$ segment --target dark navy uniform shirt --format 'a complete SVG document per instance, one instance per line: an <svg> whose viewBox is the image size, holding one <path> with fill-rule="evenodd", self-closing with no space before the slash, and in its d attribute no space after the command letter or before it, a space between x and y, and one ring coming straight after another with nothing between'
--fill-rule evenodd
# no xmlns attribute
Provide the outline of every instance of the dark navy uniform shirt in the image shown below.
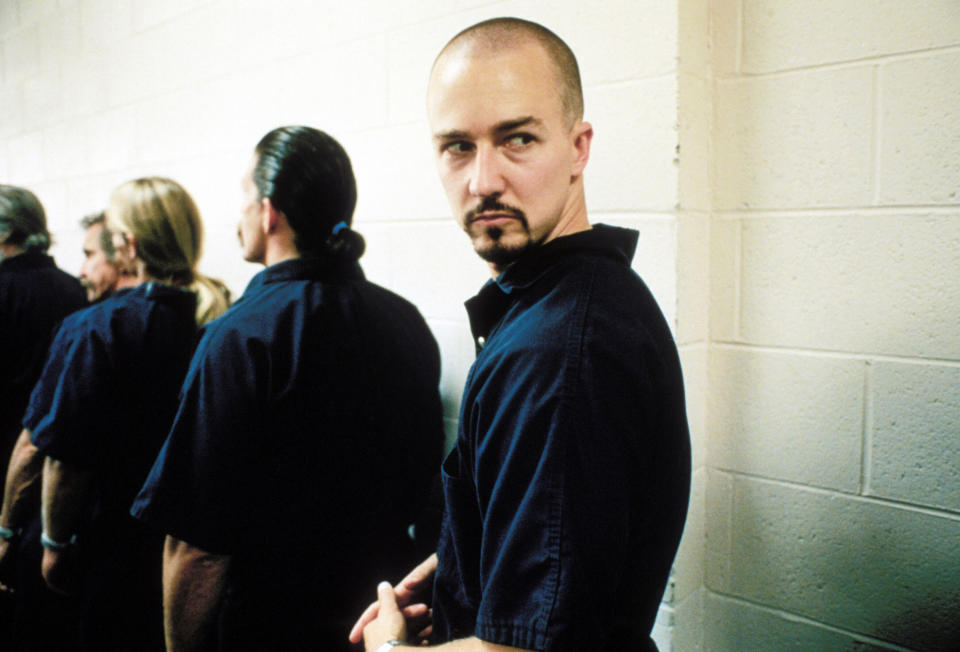
<svg viewBox="0 0 960 652"><path fill-rule="evenodd" d="M438 553L433 618L436 642L475 635L487 641L534 650L594 651L655 649L649 637L682 530L689 496L690 449L681 372L676 347L664 318L646 286L629 266L638 239L635 231L599 225L588 231L559 238L528 252L466 304L479 351L465 386L456 447L444 462L442 475L446 506Z"/></svg>
<svg viewBox="0 0 960 652"><path fill-rule="evenodd" d="M23 416L32 388L41 372L49 344L60 321L68 314L86 305L86 294L78 280L57 268L52 257L41 253L27 252L0 261L0 459L8 460L14 443L21 430Z"/></svg>
<svg viewBox="0 0 960 652"><path fill-rule="evenodd" d="M430 478L438 472L442 447L442 411L438 389L440 368L438 347L416 308L402 298L366 281L358 264L336 265L316 260L296 259L276 264L256 274L241 297L224 316L206 327L185 381L178 414L163 449L132 512L155 528L207 551L232 555L228 585L220 623L220 649L346 649L349 625L372 598L377 579L399 579L412 559L395 559L410 543L405 532L423 504Z"/></svg>
<svg viewBox="0 0 960 652"><path fill-rule="evenodd" d="M158 283L145 283L135 288L120 290L108 298L66 318L51 345L48 360L32 394L23 424L32 431L32 443L46 455L97 473L103 490L100 500L125 514L160 448L176 407L176 398L196 342L195 293Z"/></svg>
<svg viewBox="0 0 960 652"><path fill-rule="evenodd" d="M161 650L163 646L159 575L163 540L129 516L128 510L162 444L176 407L176 397L196 341L195 293L156 283L145 283L133 289L120 290L105 300L66 317L51 346L47 362L32 394L23 425L32 431L32 442L45 455L91 472L92 496L90 517L78 531L82 579L80 593L84 623L82 649L101 650L116 649Z"/></svg>

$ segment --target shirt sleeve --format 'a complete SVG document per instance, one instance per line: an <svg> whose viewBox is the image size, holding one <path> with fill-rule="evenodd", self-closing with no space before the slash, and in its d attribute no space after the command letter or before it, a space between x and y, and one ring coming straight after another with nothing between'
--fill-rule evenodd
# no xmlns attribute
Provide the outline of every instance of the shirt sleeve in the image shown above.
<svg viewBox="0 0 960 652"><path fill-rule="evenodd" d="M543 369L543 376L519 359L511 375L510 390L497 405L493 415L479 415L476 457L470 461L475 479L481 522L479 588L480 601L476 618L476 635L483 640L529 649L544 649L554 604L561 588L563 533L565 445L561 416L563 407L562 374Z"/></svg>
<svg viewBox="0 0 960 652"><path fill-rule="evenodd" d="M233 554L238 541L255 527L250 514L257 474L257 433L261 431L261 392L256 383L265 381L265 355L260 345L230 329L215 325L200 342L183 385L179 408L169 434L131 510L133 515L159 530L213 553Z"/></svg>
<svg viewBox="0 0 960 652"><path fill-rule="evenodd" d="M66 321L55 337L40 379L34 387L24 421L24 427L32 431L32 442L45 455L86 467L93 466L105 453L104 433L110 427L105 418L109 412L107 403L113 393L112 382L115 376L109 354L109 336L81 320L71 318Z"/></svg>
<svg viewBox="0 0 960 652"><path fill-rule="evenodd" d="M626 470L617 415L599 412L580 404L582 379L577 369L546 370L542 364L527 364L513 373L512 391L483 431L474 466L482 523L480 583L476 635L488 641L536 650L590 649L589 639L574 643L582 632L592 631L601 638L608 627L607 619L626 553L629 512Z"/></svg>

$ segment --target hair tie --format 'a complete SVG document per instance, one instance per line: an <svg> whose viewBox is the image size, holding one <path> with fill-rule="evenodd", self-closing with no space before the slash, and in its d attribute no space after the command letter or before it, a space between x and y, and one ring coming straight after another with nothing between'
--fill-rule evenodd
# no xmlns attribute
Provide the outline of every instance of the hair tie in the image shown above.
<svg viewBox="0 0 960 652"><path fill-rule="evenodd" d="M344 221L340 221L333 227L332 231L332 235L338 235L341 231L349 228L348 224Z"/></svg>

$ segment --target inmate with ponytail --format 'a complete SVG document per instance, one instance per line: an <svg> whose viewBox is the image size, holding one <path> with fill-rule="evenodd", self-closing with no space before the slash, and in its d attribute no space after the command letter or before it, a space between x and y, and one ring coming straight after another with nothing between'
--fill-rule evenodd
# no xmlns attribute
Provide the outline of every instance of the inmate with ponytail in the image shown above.
<svg viewBox="0 0 960 652"><path fill-rule="evenodd" d="M29 190L15 186L0 184L0 243L12 245L26 251L46 252L51 245L51 238L47 227L45 211L38 198Z"/></svg>
<svg viewBox="0 0 960 652"><path fill-rule="evenodd" d="M121 185L112 193L107 211L108 228L112 231L133 236L137 246L137 257L143 264L147 275L158 281L190 289L197 294L197 321L200 326L219 316L229 307L230 293L222 281L200 274L195 268L202 254L203 226L199 211L193 199L181 185L170 179L162 177L145 177L129 181Z"/></svg>
<svg viewBox="0 0 960 652"><path fill-rule="evenodd" d="M263 137L255 148L257 161L253 171L253 181L261 198L269 198L274 206L285 215L295 235L294 244L302 257L332 258L339 262L354 262L364 254L365 242L361 235L350 228L357 199L357 189L351 162L345 150L334 138L315 128L304 126L284 126L272 130Z"/></svg>

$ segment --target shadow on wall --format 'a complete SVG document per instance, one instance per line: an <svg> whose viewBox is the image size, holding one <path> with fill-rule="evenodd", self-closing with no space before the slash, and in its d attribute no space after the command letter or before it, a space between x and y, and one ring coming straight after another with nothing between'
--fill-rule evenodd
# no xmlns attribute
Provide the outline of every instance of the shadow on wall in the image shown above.
<svg viewBox="0 0 960 652"><path fill-rule="evenodd" d="M838 562L849 556L855 568L868 578L860 588L861 592L850 596L851 608L862 608L863 633L913 649L941 652L960 649L960 523L946 519L931 519L926 514L885 506L873 506L876 511L868 515L869 521L854 524L848 549L839 551ZM952 540L954 544L944 546L943 542Z"/></svg>
<svg viewBox="0 0 960 652"><path fill-rule="evenodd" d="M917 650L943 651L960 650L960 521L870 500L815 490L806 491L755 478L733 478L733 524L735 529L729 590L736 598L866 636ZM760 615L755 608L721 608L731 619L744 618L743 625L764 637L786 643L776 631L778 624L750 625ZM820 628L811 624L805 634L812 638Z"/></svg>
<svg viewBox="0 0 960 652"><path fill-rule="evenodd" d="M935 600L925 604L918 603L906 609L897 618L880 625L877 637L883 640L897 641L900 645L919 652L960 652L960 613L957 612L955 604L957 600L954 595L952 611L939 611ZM917 596L921 599L925 596Z"/></svg>

